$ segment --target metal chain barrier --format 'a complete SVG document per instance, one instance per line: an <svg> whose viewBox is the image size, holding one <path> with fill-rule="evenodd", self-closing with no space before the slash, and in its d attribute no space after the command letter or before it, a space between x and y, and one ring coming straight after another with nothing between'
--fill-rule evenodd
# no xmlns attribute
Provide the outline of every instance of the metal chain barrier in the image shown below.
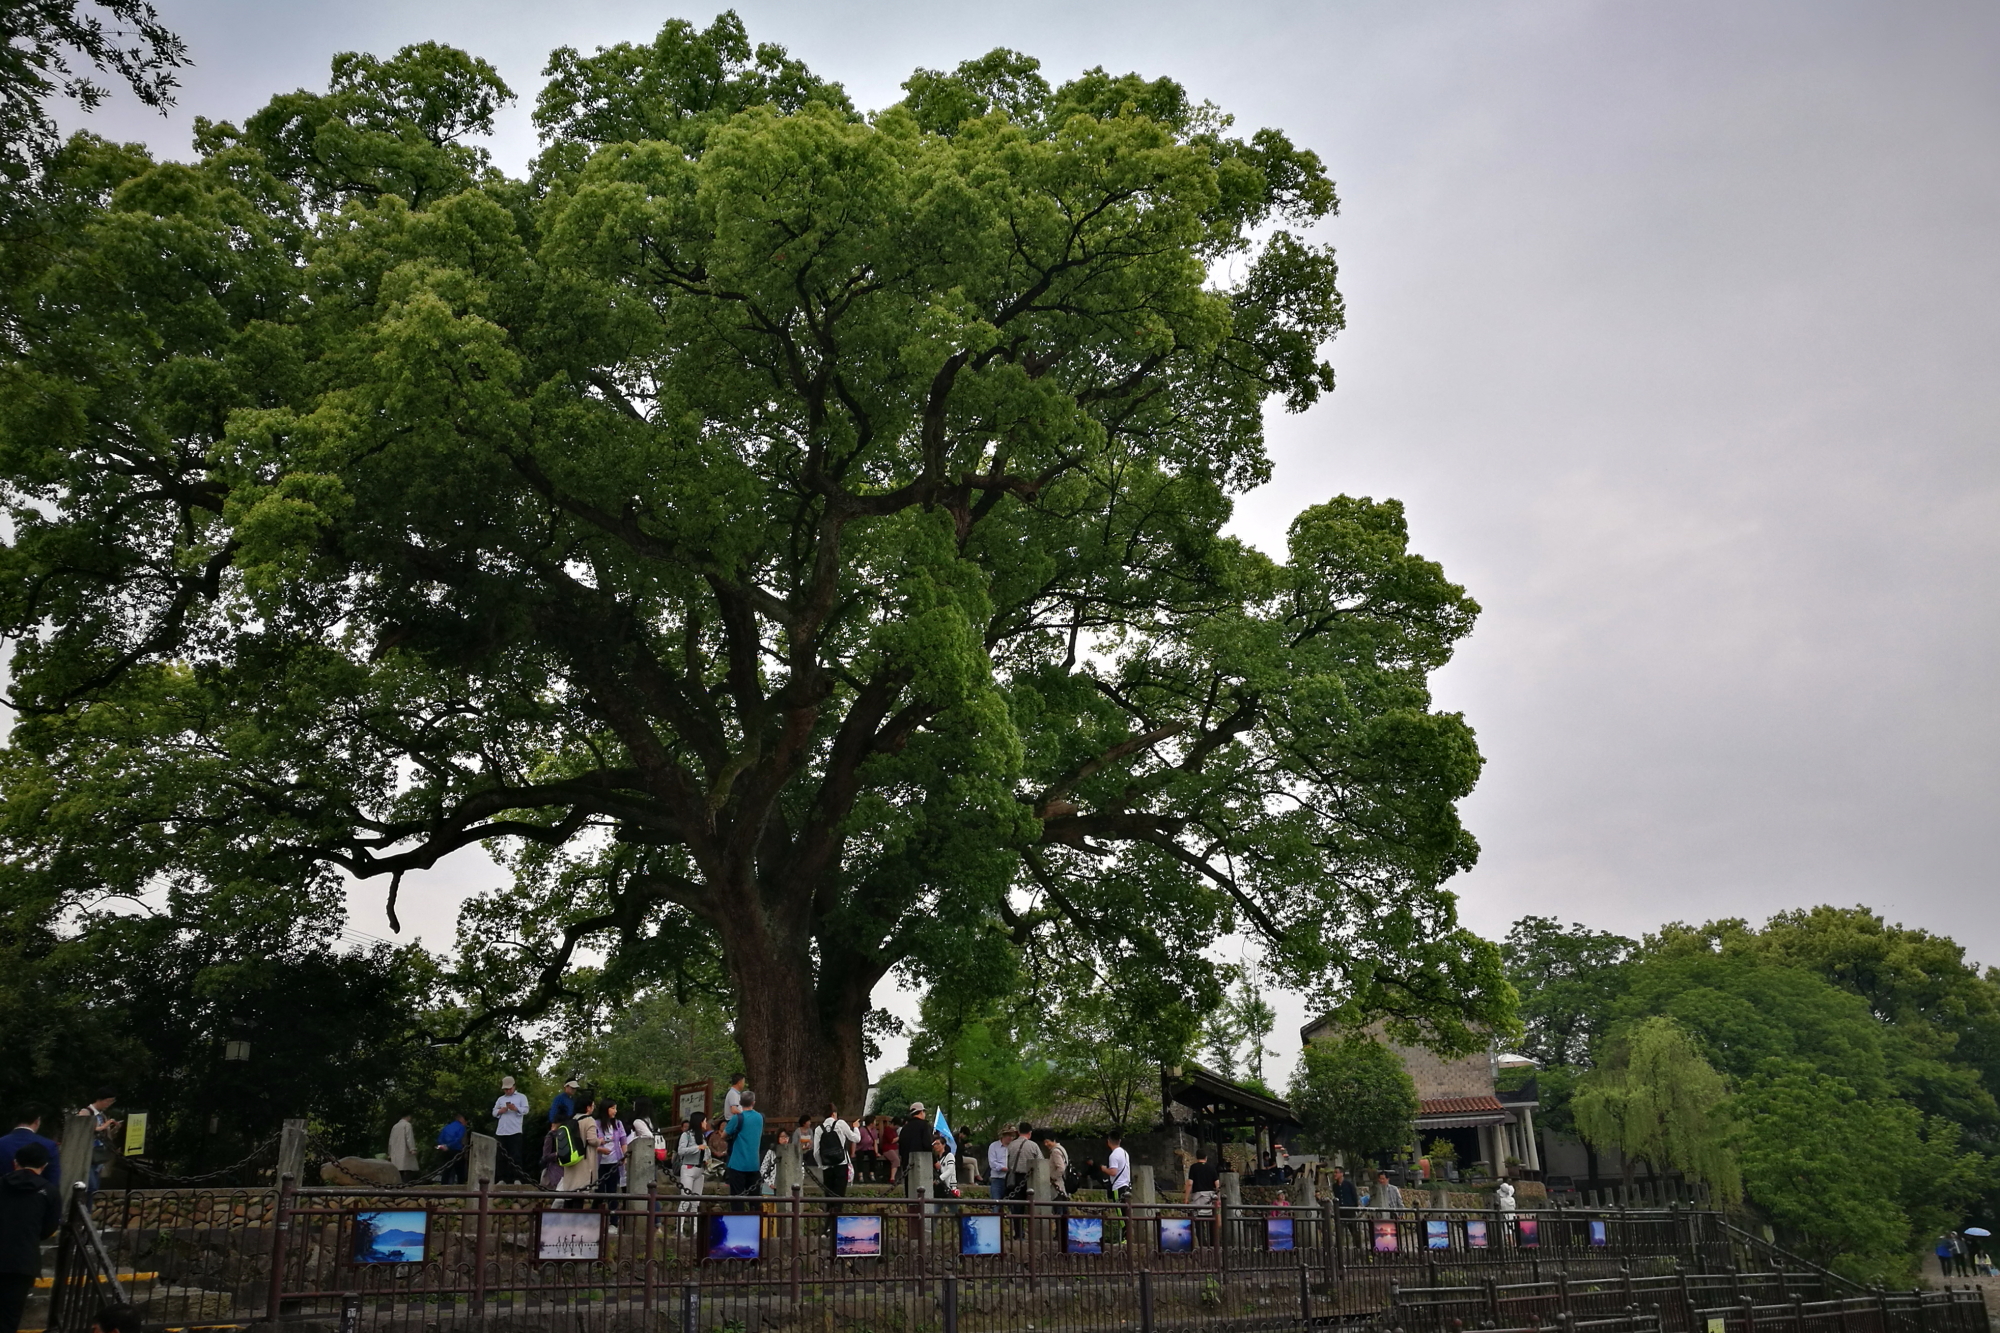
<svg viewBox="0 0 2000 1333"><path fill-rule="evenodd" d="M124 1167L162 1187L198 1185L216 1183L256 1165L275 1164L279 1146L279 1137L274 1135L238 1162L209 1172L190 1175L177 1175L155 1170L136 1158L123 1159Z"/></svg>

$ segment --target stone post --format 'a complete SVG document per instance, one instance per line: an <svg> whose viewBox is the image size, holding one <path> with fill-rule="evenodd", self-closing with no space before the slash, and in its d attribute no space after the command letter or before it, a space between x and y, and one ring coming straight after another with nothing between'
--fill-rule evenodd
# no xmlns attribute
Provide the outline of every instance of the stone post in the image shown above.
<svg viewBox="0 0 2000 1333"><path fill-rule="evenodd" d="M66 1209L75 1183L88 1181L95 1145L95 1125L93 1115L64 1115L58 1138L61 1162L60 1196Z"/></svg>
<svg viewBox="0 0 2000 1333"><path fill-rule="evenodd" d="M644 1195L657 1178L657 1162L655 1154L655 1141L652 1137L642 1136L631 1139L628 1143L626 1155L627 1165L627 1193Z"/></svg>
<svg viewBox="0 0 2000 1333"><path fill-rule="evenodd" d="M1132 1177L1133 1181L1132 1202L1140 1204L1157 1204L1155 1180L1155 1167L1149 1164L1134 1166Z"/></svg>
<svg viewBox="0 0 2000 1333"><path fill-rule="evenodd" d="M911 1238L915 1239L924 1233L929 1215L934 1211L934 1205L929 1202L934 1192L934 1170L932 1154L926 1151L909 1154L903 1164L904 1180L908 1197L922 1201L913 1205L910 1211Z"/></svg>
<svg viewBox="0 0 2000 1333"><path fill-rule="evenodd" d="M1242 1225L1241 1175L1233 1171L1221 1172L1218 1180L1222 1205L1222 1243L1240 1248L1244 1240L1238 1234Z"/></svg>
<svg viewBox="0 0 2000 1333"><path fill-rule="evenodd" d="M984 1187L973 1183L979 1179L983 1164L980 1159L967 1155L961 1155L958 1159L958 1180L961 1193L970 1197L974 1194L983 1191Z"/></svg>
<svg viewBox="0 0 2000 1333"><path fill-rule="evenodd" d="M1049 1160L1044 1156L1037 1156L1031 1161L1029 1175L1030 1196L1036 1203L1046 1205L1053 1202L1054 1192ZM1054 1237L1055 1222L1051 1210L1044 1207L1041 1211L1042 1220L1035 1223L1037 1244L1045 1246L1059 1242Z"/></svg>
<svg viewBox="0 0 2000 1333"><path fill-rule="evenodd" d="M468 1135L466 1181L462 1188L476 1193L482 1181L490 1183L497 1179L497 1141L494 1137L475 1132Z"/></svg>
<svg viewBox="0 0 2000 1333"><path fill-rule="evenodd" d="M274 1188L281 1184L284 1177L289 1175L298 1183L304 1184L305 1159L307 1147L308 1123L305 1119L287 1119L282 1122Z"/></svg>
<svg viewBox="0 0 2000 1333"><path fill-rule="evenodd" d="M782 1199L789 1199L794 1188L803 1188L805 1176L802 1151L796 1141L776 1146L776 1165L774 1185L775 1197Z"/></svg>

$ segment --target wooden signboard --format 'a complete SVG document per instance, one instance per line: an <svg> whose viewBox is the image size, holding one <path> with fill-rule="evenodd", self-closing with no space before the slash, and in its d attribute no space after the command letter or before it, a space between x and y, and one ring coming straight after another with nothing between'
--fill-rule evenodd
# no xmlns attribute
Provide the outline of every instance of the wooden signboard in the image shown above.
<svg viewBox="0 0 2000 1333"><path fill-rule="evenodd" d="M712 1116L712 1081L676 1085L674 1089L674 1101L676 1120L683 1123L692 1115L698 1112Z"/></svg>

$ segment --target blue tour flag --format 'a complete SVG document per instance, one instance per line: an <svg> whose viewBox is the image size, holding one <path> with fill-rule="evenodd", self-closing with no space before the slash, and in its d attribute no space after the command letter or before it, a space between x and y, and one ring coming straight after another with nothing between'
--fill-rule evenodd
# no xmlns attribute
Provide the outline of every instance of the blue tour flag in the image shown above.
<svg viewBox="0 0 2000 1333"><path fill-rule="evenodd" d="M934 1131L944 1138L948 1152L955 1157L958 1153L958 1148L955 1137L947 1123L945 1110L941 1105L937 1111L934 1127Z"/></svg>

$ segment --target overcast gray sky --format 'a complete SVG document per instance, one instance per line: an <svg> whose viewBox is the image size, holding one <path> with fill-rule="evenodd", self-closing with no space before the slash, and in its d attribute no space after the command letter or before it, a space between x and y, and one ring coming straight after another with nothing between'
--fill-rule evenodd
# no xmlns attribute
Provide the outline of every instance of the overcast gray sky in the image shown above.
<svg viewBox="0 0 2000 1333"><path fill-rule="evenodd" d="M947 66L1001 44L1036 54L1056 80L1093 65L1174 76L1251 127L1276 124L1324 156L1341 188L1344 215L1327 230L1341 251L1351 330L1330 349L1342 386L1322 407L1272 424L1277 481L1241 506L1238 529L1274 552L1297 508L1340 491L1404 499L1418 549L1442 562L1485 606L1479 628L1437 688L1478 730L1489 768L1465 811L1485 854L1459 886L1469 924L1493 936L1530 911L1636 934L1668 921L1863 902L1903 922L1953 934L1981 961L2000 963L2000 906L1989 849L1996 830L2000 529L2000 8L1988 3L1669 3L1017 3L1005 6L757 0L739 6L755 40L778 40L869 108L891 103L912 66ZM331 53L442 39L491 59L522 96L493 147L515 169L534 147L526 113L548 48L647 39L668 16L707 22L713 10L660 4L161 0L198 62L169 121L114 106L99 127L183 155L192 114L238 119L278 90L322 85ZM468 863L405 912L434 944L449 942L453 884L482 876ZM1285 1005L1282 1070L1296 1047L1297 1006ZM372 890L356 924L386 934Z"/></svg>

